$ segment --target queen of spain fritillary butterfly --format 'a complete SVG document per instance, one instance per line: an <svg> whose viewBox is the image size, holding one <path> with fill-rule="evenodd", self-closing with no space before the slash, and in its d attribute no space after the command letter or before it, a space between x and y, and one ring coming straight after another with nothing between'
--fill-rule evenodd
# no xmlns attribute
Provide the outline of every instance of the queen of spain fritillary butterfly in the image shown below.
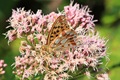
<svg viewBox="0 0 120 80"><path fill-rule="evenodd" d="M73 29L71 29L66 20L66 19L65 15L60 15L55 21L53 24L51 29L48 35L47 40L47 44L42 46L42 50L43 49L49 52L49 54L52 50L52 52L55 51L64 50L76 45L75 41L76 33Z"/></svg>

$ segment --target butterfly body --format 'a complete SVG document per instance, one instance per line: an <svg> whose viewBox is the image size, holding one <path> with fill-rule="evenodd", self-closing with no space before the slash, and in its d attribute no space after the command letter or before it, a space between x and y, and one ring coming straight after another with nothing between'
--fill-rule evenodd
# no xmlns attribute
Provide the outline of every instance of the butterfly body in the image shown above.
<svg viewBox="0 0 120 80"><path fill-rule="evenodd" d="M47 44L42 46L42 49L45 51L49 52L49 53L57 51L62 51L76 45L75 41L76 33L73 29L71 29L66 20L65 15L60 15L55 21L53 24L51 29L48 35L47 42Z"/></svg>

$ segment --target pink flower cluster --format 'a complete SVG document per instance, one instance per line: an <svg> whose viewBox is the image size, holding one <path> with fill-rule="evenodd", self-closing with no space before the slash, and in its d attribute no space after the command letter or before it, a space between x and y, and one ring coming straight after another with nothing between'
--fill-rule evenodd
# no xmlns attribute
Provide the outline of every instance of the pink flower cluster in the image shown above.
<svg viewBox="0 0 120 80"><path fill-rule="evenodd" d="M43 31L43 33L50 30L51 26L50 25L51 22L51 25L60 14L58 14L54 12L53 12L48 15L43 16L41 13L43 12L40 10L37 11L35 15L32 11L28 10L30 11L25 11L23 7L22 9L13 10L13 11L12 15L8 21L9 23L10 21L10 26L8 26L8 28L11 27L14 29L12 30L10 30L8 31L6 36L8 37L10 42L16 39L16 38L20 38L25 37L26 33L28 36L29 34L40 33ZM37 35L35 36L39 38L40 36L38 37L38 35L40 34L34 34Z"/></svg>
<svg viewBox="0 0 120 80"><path fill-rule="evenodd" d="M64 80L72 77L72 73L76 71L76 75L78 75L77 72L82 72L78 74L80 75L84 74L89 77L92 72L90 72L88 76L88 74L86 74L89 70L96 71L96 73L99 69L99 65L102 65L101 59L107 56L106 51L106 41L98 36L100 35L94 31L94 29L95 23L94 25L95 20L93 20L93 16L89 14L89 10L86 6L84 7L79 7L79 3L78 5L77 2L74 6L72 1L71 4L67 6L65 6L63 12L56 13L54 12L49 13L51 14L46 15L42 15L42 10L38 10L35 14L31 11L25 11L22 7L22 9L13 10L13 11L12 15L8 21L10 22L10 26L8 26L13 28L13 29L8 31L6 36L7 36L10 42L13 41L18 38L23 38L24 40L25 41L21 41L21 45L19 51L20 49L21 56L19 56L15 57L15 64L14 62L15 67L15 71L12 72L22 79L31 78L36 75L40 74L44 74L44 80ZM52 25L59 15L65 15L68 23L77 34L76 39L76 46L72 48L55 52L56 55L53 54L41 49L42 46L46 44L47 40L47 37L51 29ZM95 78L99 80L99 75ZM108 80L110 79L106 79L104 80Z"/></svg>
<svg viewBox="0 0 120 80"><path fill-rule="evenodd" d="M65 6L64 9L66 15L68 19L68 23L69 21L70 23L73 28L78 26L79 25L84 28L88 28L89 29L95 26L94 23L96 20L93 21L93 16L89 14L90 11L88 7L86 6L85 6L81 8L79 8L79 4L76 3L74 6L72 1L71 4L69 6Z"/></svg>
<svg viewBox="0 0 120 80"><path fill-rule="evenodd" d="M4 63L4 60L0 60L0 75L4 74L5 73L4 68L8 65Z"/></svg>

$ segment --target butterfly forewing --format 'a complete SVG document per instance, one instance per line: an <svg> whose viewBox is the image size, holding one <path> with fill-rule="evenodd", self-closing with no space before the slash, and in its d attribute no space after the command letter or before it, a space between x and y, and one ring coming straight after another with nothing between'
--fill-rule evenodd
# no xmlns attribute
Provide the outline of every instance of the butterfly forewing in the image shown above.
<svg viewBox="0 0 120 80"><path fill-rule="evenodd" d="M52 27L48 36L47 42L48 46L56 37L58 37L61 32L65 30L69 29L69 25L68 25L64 15L60 15L55 21L52 26Z"/></svg>

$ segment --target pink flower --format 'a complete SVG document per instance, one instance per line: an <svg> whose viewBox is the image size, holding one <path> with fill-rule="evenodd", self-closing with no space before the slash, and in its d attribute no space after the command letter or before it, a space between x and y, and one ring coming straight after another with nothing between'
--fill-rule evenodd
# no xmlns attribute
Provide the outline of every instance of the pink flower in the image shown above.
<svg viewBox="0 0 120 80"><path fill-rule="evenodd" d="M90 29L95 26L94 23L96 20L95 21L91 21L93 20L93 16L88 13L90 12L88 7L86 6L85 6L81 8L80 9L79 4L76 3L74 6L72 1L71 4L69 6L65 6L64 9L66 15L69 22L73 28L74 28L79 25L84 28L89 29Z"/></svg>
<svg viewBox="0 0 120 80"><path fill-rule="evenodd" d="M105 74L98 74L97 76L97 80L110 80L107 73L103 73Z"/></svg>
<svg viewBox="0 0 120 80"><path fill-rule="evenodd" d="M47 27L48 29L49 32L52 26L51 24L53 23L60 14L54 13L56 12L52 12L44 17L48 18L47 19L48 23L49 23Z"/></svg>
<svg viewBox="0 0 120 80"><path fill-rule="evenodd" d="M9 30L6 36L9 38L9 42L10 42L16 39L17 33L16 35L16 30Z"/></svg>
<svg viewBox="0 0 120 80"><path fill-rule="evenodd" d="M0 60L0 75L4 74L5 72L4 68L8 65L4 63L4 60Z"/></svg>

